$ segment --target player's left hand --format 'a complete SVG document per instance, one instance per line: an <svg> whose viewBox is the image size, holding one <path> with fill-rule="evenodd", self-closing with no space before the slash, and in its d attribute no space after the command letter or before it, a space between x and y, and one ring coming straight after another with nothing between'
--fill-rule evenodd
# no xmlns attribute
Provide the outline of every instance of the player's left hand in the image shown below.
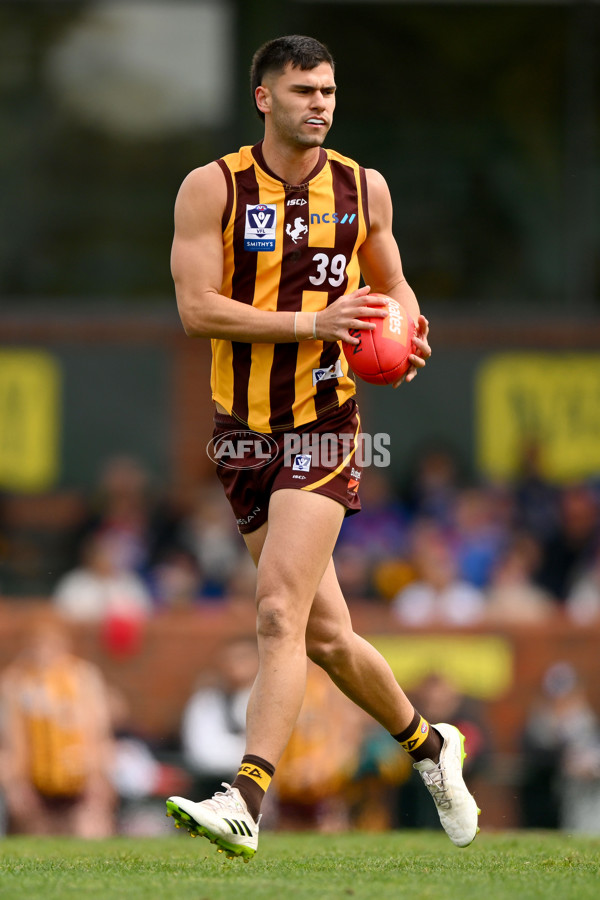
<svg viewBox="0 0 600 900"><path fill-rule="evenodd" d="M412 365L401 378L393 384L393 388L397 388L401 384L406 381L408 383L415 378L419 370L423 368L430 357L432 352L428 342L429 322L423 315L419 315L417 322L417 326L413 338L413 342L417 350L408 357Z"/></svg>

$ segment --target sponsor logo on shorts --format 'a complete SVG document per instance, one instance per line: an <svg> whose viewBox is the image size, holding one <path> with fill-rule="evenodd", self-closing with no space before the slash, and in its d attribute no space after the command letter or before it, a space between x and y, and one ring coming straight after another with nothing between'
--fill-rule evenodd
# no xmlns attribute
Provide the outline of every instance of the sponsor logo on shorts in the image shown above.
<svg viewBox="0 0 600 900"><path fill-rule="evenodd" d="M276 240L277 206L273 204L262 204L254 205L247 203L244 239L244 250L253 252L266 251L275 251Z"/></svg>
<svg viewBox="0 0 600 900"><path fill-rule="evenodd" d="M347 488L348 492L356 494L358 493L362 471L358 470L353 467L351 467L350 477Z"/></svg>
<svg viewBox="0 0 600 900"><path fill-rule="evenodd" d="M311 458L310 454L296 454L292 467L292 471L309 472L311 467Z"/></svg>
<svg viewBox="0 0 600 900"><path fill-rule="evenodd" d="M250 431L243 431L231 431L212 439L207 445L207 455L216 463L227 468L240 469L258 468L268 464L278 455L278 446L275 440L268 435Z"/></svg>
<svg viewBox="0 0 600 900"><path fill-rule="evenodd" d="M238 526L243 526L248 524L260 513L261 509L260 507L255 507L250 514L246 517L237 518L236 521Z"/></svg>
<svg viewBox="0 0 600 900"><path fill-rule="evenodd" d="M343 376L343 372L340 359L338 359L335 364L328 367L316 368L312 369L312 383L314 387L319 382L339 378Z"/></svg>

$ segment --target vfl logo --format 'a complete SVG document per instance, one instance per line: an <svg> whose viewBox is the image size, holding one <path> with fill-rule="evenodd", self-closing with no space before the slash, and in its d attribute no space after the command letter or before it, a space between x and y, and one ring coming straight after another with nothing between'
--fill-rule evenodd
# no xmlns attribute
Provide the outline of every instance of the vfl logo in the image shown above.
<svg viewBox="0 0 600 900"><path fill-rule="evenodd" d="M328 367L316 368L312 370L312 383L314 387L319 382L339 378L343 376L343 372L340 359L338 359L335 364Z"/></svg>
<svg viewBox="0 0 600 900"><path fill-rule="evenodd" d="M293 471L308 472L310 471L311 463L311 454L296 454L292 468Z"/></svg>
<svg viewBox="0 0 600 900"><path fill-rule="evenodd" d="M273 204L262 204L254 205L247 204L244 240L244 249L248 251L275 251L277 211L277 207Z"/></svg>
<svg viewBox="0 0 600 900"><path fill-rule="evenodd" d="M298 239L308 232L308 226L304 224L304 221L302 217L297 217L294 222L294 229L289 222L286 228L286 234L291 237L294 243L297 243Z"/></svg>

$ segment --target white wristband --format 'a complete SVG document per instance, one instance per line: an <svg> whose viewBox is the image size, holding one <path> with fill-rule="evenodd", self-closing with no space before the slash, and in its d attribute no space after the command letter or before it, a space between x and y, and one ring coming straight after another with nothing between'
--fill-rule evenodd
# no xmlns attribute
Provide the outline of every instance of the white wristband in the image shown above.
<svg viewBox="0 0 600 900"><path fill-rule="evenodd" d="M317 312L314 313L313 317L313 321L312 336L304 338L299 338L297 334L297 318L301 311L296 311L294 317L294 339L298 342L302 340L306 340L313 339L317 339L316 325L317 321Z"/></svg>

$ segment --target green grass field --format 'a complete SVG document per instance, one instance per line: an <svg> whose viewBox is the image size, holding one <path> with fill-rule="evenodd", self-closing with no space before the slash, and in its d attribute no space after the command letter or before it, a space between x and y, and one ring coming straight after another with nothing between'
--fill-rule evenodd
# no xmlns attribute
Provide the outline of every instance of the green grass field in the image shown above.
<svg viewBox="0 0 600 900"><path fill-rule="evenodd" d="M381 834L314 835L264 834L257 857L246 865L240 860L228 861L206 841L181 837L153 839L118 838L95 843L61 839L7 838L0 845L0 897L31 897L53 900L84 897L106 900L158 900L162 897L210 900L369 900L409 898L413 900L456 900L508 898L515 900L583 900L600 897L600 839L554 834L517 833L497 835L481 835L471 847L461 851L453 847L443 834L419 832L400 832Z"/></svg>

